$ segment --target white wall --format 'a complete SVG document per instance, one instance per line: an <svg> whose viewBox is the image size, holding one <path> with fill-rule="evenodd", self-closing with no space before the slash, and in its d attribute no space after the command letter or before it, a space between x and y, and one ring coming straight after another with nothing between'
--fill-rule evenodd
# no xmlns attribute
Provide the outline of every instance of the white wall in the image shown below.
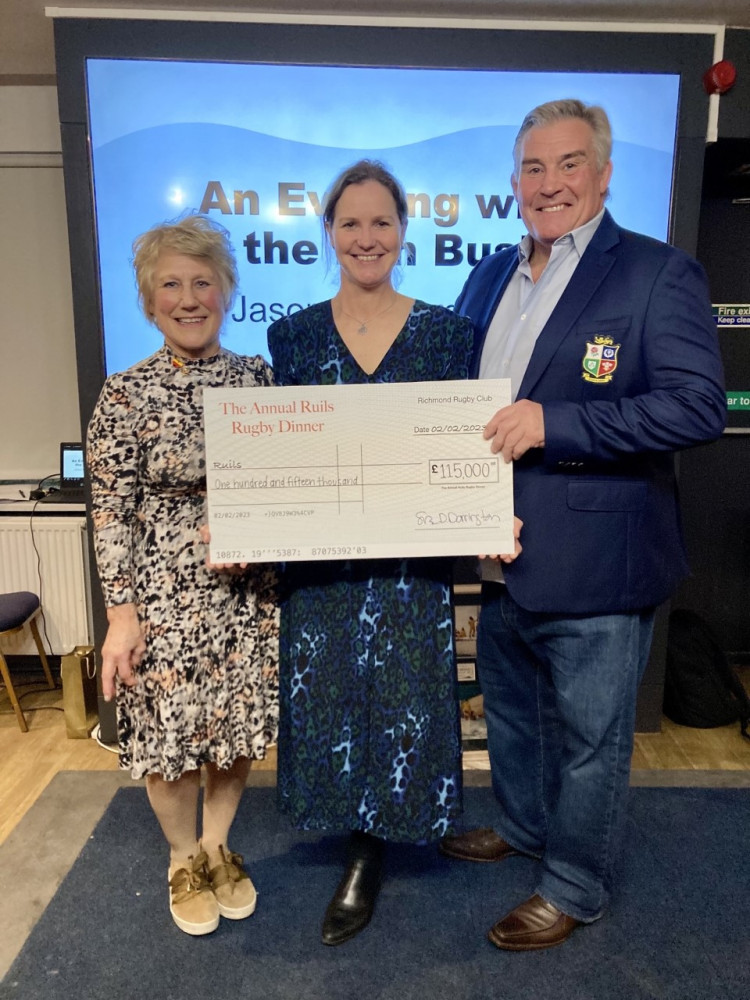
<svg viewBox="0 0 750 1000"><path fill-rule="evenodd" d="M81 430L79 415L69 256L56 92L54 87L0 87L0 387L0 480L40 479L59 470L58 445L61 440L80 440Z"/></svg>

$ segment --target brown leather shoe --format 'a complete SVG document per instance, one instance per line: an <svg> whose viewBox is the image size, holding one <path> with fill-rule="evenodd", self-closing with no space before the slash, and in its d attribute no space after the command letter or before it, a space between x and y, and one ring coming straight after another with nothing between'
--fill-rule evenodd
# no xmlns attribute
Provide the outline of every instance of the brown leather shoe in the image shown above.
<svg viewBox="0 0 750 1000"><path fill-rule="evenodd" d="M439 851L448 857L477 862L495 862L520 853L500 837L490 828L479 828L459 835L443 837L439 843Z"/></svg>
<svg viewBox="0 0 750 1000"><path fill-rule="evenodd" d="M581 922L562 912L537 894L518 906L492 927L488 934L489 940L500 949L515 951L537 950L552 947L564 942Z"/></svg>

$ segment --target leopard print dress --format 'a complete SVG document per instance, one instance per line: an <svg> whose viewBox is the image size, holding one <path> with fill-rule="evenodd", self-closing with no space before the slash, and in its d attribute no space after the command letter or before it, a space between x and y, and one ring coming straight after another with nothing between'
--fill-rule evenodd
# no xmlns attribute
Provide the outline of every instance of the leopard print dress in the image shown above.
<svg viewBox="0 0 750 1000"><path fill-rule="evenodd" d="M267 746L276 740L278 725L278 611L275 570L269 566L253 567L241 576L211 571L205 566L206 547L200 540L199 527L207 521L202 399L205 386L247 386L272 384L272 370L261 357L244 358L223 349L211 358L196 360L177 359L166 346L146 360L106 380L88 429L87 461L92 491L92 514L98 569L106 606L135 602L147 647L134 687L118 686L117 711L120 766L137 778L156 773L171 781L209 761L226 769L239 757L264 758Z"/></svg>

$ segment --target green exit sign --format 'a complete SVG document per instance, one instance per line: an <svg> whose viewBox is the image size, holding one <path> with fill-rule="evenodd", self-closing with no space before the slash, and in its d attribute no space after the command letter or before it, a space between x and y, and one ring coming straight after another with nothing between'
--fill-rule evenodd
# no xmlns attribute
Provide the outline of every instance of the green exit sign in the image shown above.
<svg viewBox="0 0 750 1000"><path fill-rule="evenodd" d="M750 327L750 304L744 303L737 303L733 304L713 304L713 312L714 320L718 327L731 328L746 328Z"/></svg>

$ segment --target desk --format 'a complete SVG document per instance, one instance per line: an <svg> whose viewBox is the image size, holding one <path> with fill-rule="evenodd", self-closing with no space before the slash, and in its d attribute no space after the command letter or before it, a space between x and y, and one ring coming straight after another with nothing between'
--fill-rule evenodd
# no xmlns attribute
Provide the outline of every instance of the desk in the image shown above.
<svg viewBox="0 0 750 1000"><path fill-rule="evenodd" d="M85 505L41 504L29 501L14 503L0 501L0 592L27 590L39 594L44 614L44 621L40 629L46 650L57 655L68 653L77 645L93 645L88 542ZM11 655L38 655L31 637L20 635L7 638L4 650Z"/></svg>

